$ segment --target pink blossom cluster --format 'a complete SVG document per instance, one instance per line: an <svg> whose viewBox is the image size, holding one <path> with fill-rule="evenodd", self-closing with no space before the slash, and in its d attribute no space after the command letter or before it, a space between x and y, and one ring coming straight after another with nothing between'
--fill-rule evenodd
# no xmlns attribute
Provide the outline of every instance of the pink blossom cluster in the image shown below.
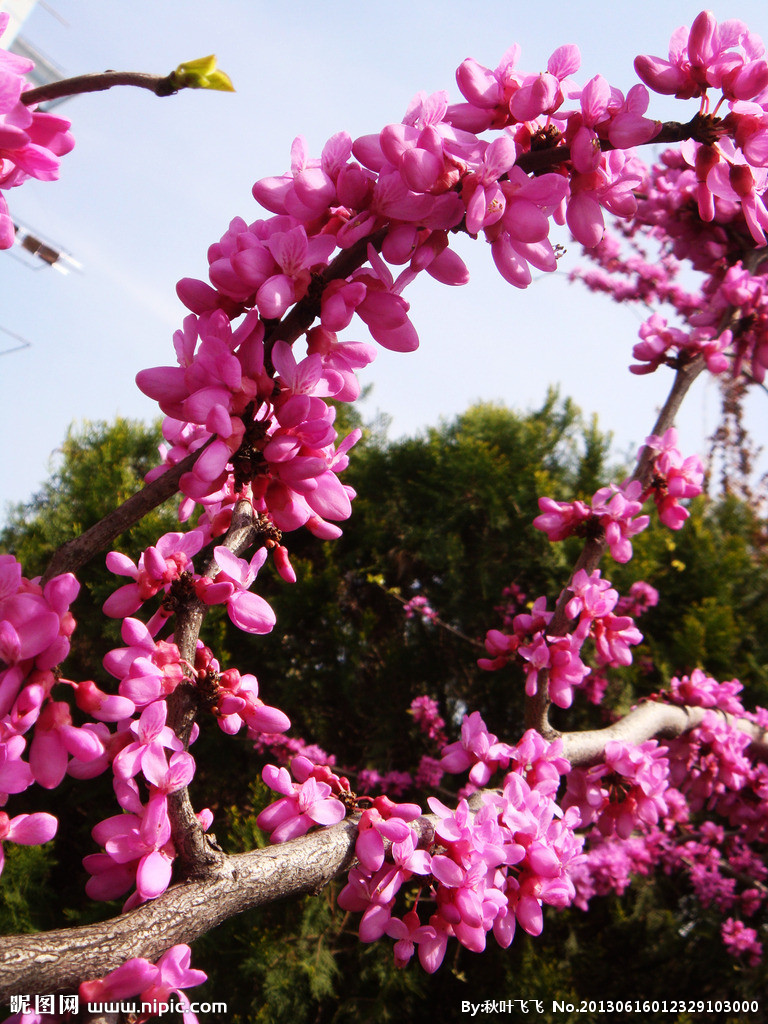
<svg viewBox="0 0 768 1024"><path fill-rule="evenodd" d="M764 883L767 872L759 853L748 849L738 837L729 837L723 827L711 821L704 821L697 827L694 838L690 838L692 829L684 796L671 787L666 794L669 812L657 827L646 827L642 835L632 835L625 840L615 836L605 837L595 828L588 834L585 855L575 867L572 876L576 890L575 905L586 912L591 899L614 892L621 895L630 884L634 875L646 876L659 866L666 872L686 875L699 903L704 907L712 907L718 920L729 911L748 918L755 915L765 903ZM760 951L756 929L746 927L741 920L730 918L731 924L722 931L723 942L729 953L736 958L748 953L753 966ZM737 875L756 880L753 886L738 880Z"/></svg>
<svg viewBox="0 0 768 1024"><path fill-rule="evenodd" d="M328 766L317 766L307 758L299 756L292 759L290 772L285 768L267 764L261 775L267 786L282 795L280 799L261 811L257 818L257 826L270 833L271 842L277 843L304 835L315 825L329 825L336 824L345 818L346 810L344 803L333 794L349 793L348 781L334 774Z"/></svg>
<svg viewBox="0 0 768 1024"><path fill-rule="evenodd" d="M416 595L410 599L404 604L403 608L406 618L412 619L417 615L425 621L433 622L438 619L438 614L431 606L427 598L423 595Z"/></svg>
<svg viewBox="0 0 768 1024"><path fill-rule="evenodd" d="M571 634L564 636L550 636L542 629L537 629L527 644L518 646L518 655L526 676L525 693L532 698L538 691L539 673L547 672L547 689L551 700L560 707L570 707L573 697L573 690L581 685L590 670L580 657L582 641ZM490 634L495 632L490 630L485 643L488 650L496 650L496 637ZM478 664L483 668L489 668L488 659L479 659ZM551 617L552 613L546 612L546 616Z"/></svg>
<svg viewBox="0 0 768 1024"><path fill-rule="evenodd" d="M420 961L426 970L435 971L444 958L448 939L454 936L467 948L481 952L490 930L503 947L511 943L517 921L533 935L542 929L542 904L565 906L574 894L569 874L580 858L581 840L573 833L579 819L575 810L563 816L554 803L562 774L570 770L559 741L551 745L530 729L515 747L497 743L477 716L466 716L464 722L481 752L462 748L462 743L446 746L444 753L458 771L481 764L486 782L492 771L511 768L500 791L482 793L481 803L472 809L462 799L454 812L437 800L428 800L438 820L434 843L423 849L415 823L422 813L418 804L395 803L386 796L360 799L350 792L348 781L328 768L301 757L293 758L290 771L268 764L263 773L264 782L283 796L259 814L258 825L270 832L273 843L303 835L314 826L341 822L347 806L364 806L358 823L357 864L338 900L343 909L361 913L360 938L367 943L387 935L395 940L395 963L404 967L418 947ZM393 912L399 890L420 887L415 908L399 918ZM425 925L417 912L422 895L437 906Z"/></svg>
<svg viewBox="0 0 768 1024"><path fill-rule="evenodd" d="M708 710L701 725L669 743L671 782L684 793L690 806L694 811L718 807L720 814L738 816L745 825L748 821L762 830L768 825L759 809L745 804L744 799L753 780L762 788L764 773L754 767L746 752L751 740L747 734L731 726L713 710ZM737 799L733 800L733 794L739 794Z"/></svg>
<svg viewBox="0 0 768 1024"><path fill-rule="evenodd" d="M576 904L585 910L591 897L625 889L633 872L646 874L655 866L686 875L697 899L704 907L713 906L719 915L727 912L750 918L765 908L768 872L761 849L768 838L768 817L765 799L768 794L768 768L745 755L751 737L727 723L717 710L745 717L737 695L742 686L736 680L721 684L698 670L690 676L672 680L672 698L678 703L711 708L701 725L662 746L627 747L607 744L603 763L570 771L563 807L578 806L585 825L593 824L587 836L586 859L575 872ZM622 805L633 775L640 778L644 747L651 755L641 795L652 802L641 812L639 806ZM739 921L733 927L734 941L724 932L725 947L736 957L751 949L752 931Z"/></svg>
<svg viewBox="0 0 768 1024"><path fill-rule="evenodd" d="M132 615L146 601L162 591L165 596L183 597L192 592L206 605L226 604L229 617L234 624L245 632L263 634L270 632L276 621L273 610L265 600L249 590L267 557L269 548L265 545L259 548L249 561L239 558L222 544L214 548L213 557L217 570L215 577L196 574L190 556L198 552L208 539L208 530L196 529L186 533L167 533L140 556L138 565L121 553L112 550L107 557L107 566L114 574L132 577L136 582L122 586L109 597L103 607L105 614L114 617ZM275 546L273 552L282 577L296 581L285 548ZM154 632L160 629L172 613L173 601L170 605L162 604L150 621L149 628Z"/></svg>
<svg viewBox="0 0 768 1024"><path fill-rule="evenodd" d="M530 614L522 613L513 618L513 635L492 629L486 635L485 646L491 658L478 659L479 666L487 670L495 670L504 666L513 658L519 661L526 675L526 694L531 697L537 692L539 672L546 671L549 698L558 706L566 708L572 704L574 688L582 688L591 671L581 656L583 646L589 638L593 643L595 658L599 667L629 665L632 660L631 647L642 642L642 636L629 615L614 614L619 598L609 581L602 579L598 569L588 576L584 570L578 570L568 588L572 595L566 606L566 614L572 622L572 630L563 636L550 636L546 629L554 613L546 611L546 598L540 598L534 603Z"/></svg>
<svg viewBox="0 0 768 1024"><path fill-rule="evenodd" d="M625 840L636 830L656 825L668 810L665 795L669 782L669 764L665 751L654 739L635 746L617 741L608 741L601 763L587 769L573 768L568 777L567 789L562 802L564 808L574 807L578 809L583 826L595 824L604 837L615 835Z"/></svg>
<svg viewBox="0 0 768 1024"><path fill-rule="evenodd" d="M111 749L114 791L122 812L98 823L91 831L95 840L105 852L85 856L83 864L91 876L85 890L95 900L113 899L135 886L135 891L125 904L127 910L161 894L169 885L176 852L171 836L171 825L168 813L168 796L188 785L194 774L195 765L192 756L183 750L181 742L166 724L167 705L162 699L146 705L138 720L116 734ZM202 827L208 828L213 816L207 811L198 816ZM140 774L149 796L145 804L136 777Z"/></svg>
<svg viewBox="0 0 768 1024"><path fill-rule="evenodd" d="M69 131L70 123L58 116L40 111L21 102L22 93L33 87L24 78L34 67L34 61L0 48L0 190L6 190L20 185L30 178L49 181L58 179L59 159L73 148L74 140ZM0 191L0 249L11 248L15 238L15 228L4 197ZM6 31L10 18L10 14L0 12L0 37Z"/></svg>
<svg viewBox="0 0 768 1024"><path fill-rule="evenodd" d="M400 796L410 790L414 784L414 775L407 771L402 771L393 769L382 773L376 768L362 768L357 773L356 785L359 792L365 794L377 792Z"/></svg>
<svg viewBox="0 0 768 1024"><path fill-rule="evenodd" d="M478 659L478 666L487 671L494 671L505 666L513 659L519 662L526 675L525 693L529 697L537 694L539 672L546 672L548 693L552 701L563 707L569 707L572 701L573 688L579 686L589 671L578 655L583 642L572 635L561 637L547 635L546 627L554 613L546 611L546 597L540 597L533 604L530 614L522 613L513 618L514 633L510 634L494 629L488 630L485 640L486 649L491 658Z"/></svg>
<svg viewBox="0 0 768 1024"><path fill-rule="evenodd" d="M131 618L123 622L123 638L130 646L110 652L104 664L120 681L118 694L105 693L93 681L71 682L52 671L68 652L75 621L68 608L80 588L72 575L58 576L43 587L25 579L15 558L0 555L0 657L0 802L36 783L50 790L58 786L66 774L83 779L96 777L112 765L116 795L123 812L94 826L94 836L106 852L84 858L92 877L86 889L95 898L110 899L137 885L130 906L156 896L168 886L174 854L167 811L167 796L190 783L194 770L192 758L166 724L166 697L183 678L177 647L170 642L154 640L145 625ZM3 811L0 838L23 843L45 842L54 836L58 821L47 812L10 818ZM93 719L81 726L74 724L71 705L52 696L56 685L72 690L77 708ZM149 797L144 804L135 778L140 772ZM138 706L144 708L138 721L132 720ZM35 728L28 751L26 733ZM116 731L111 733L107 723L117 723Z"/></svg>
<svg viewBox="0 0 768 1024"><path fill-rule="evenodd" d="M631 481L620 487L613 485L601 488L595 492L590 505L580 500L569 502L559 502L547 497L539 498L538 504L542 514L534 519L533 525L547 534L550 541L560 541L572 535L583 536L594 536L603 531L612 556L617 562L624 563L632 558L631 538L644 530L650 521L648 515L638 515L643 506L642 487L639 481Z"/></svg>
<svg viewBox="0 0 768 1024"><path fill-rule="evenodd" d="M750 966L755 966L761 961L763 953L763 945L758 939L756 930L745 925L742 921L729 917L722 925L722 938L727 949L735 957L745 956Z"/></svg>
<svg viewBox="0 0 768 1024"><path fill-rule="evenodd" d="M680 529L691 513L679 501L693 498L701 494L704 475L704 469L698 454L684 459L677 446L677 430L671 426L661 438L653 435L646 438L645 446L656 454L653 463L653 474L651 488L661 522L669 528L675 530Z"/></svg>
<svg viewBox="0 0 768 1024"><path fill-rule="evenodd" d="M188 998L182 990L202 984L208 979L204 972L190 967L191 951L188 945L180 944L171 947L154 964L144 958L131 958L103 978L83 982L79 988L79 996L86 1003L118 1002L136 996L140 997L140 1002L159 1005L168 1002L171 995L176 996L181 1005L185 1007L182 1015L184 1024L198 1024L198 1018L191 1010Z"/></svg>
<svg viewBox="0 0 768 1024"><path fill-rule="evenodd" d="M264 322L252 311L234 331L223 311L214 309L198 317L188 316L174 338L179 366L140 371L136 382L175 422L164 430L175 442L166 457L173 464L214 437L197 460L192 471L181 478L181 489L192 499L205 503L209 521L234 503L235 495L247 494L257 512L267 515L278 531L295 529L304 525L319 537L337 537L340 530L327 520L343 520L349 516L351 492L336 477L348 464L347 452L361 435L355 430L336 447L335 410L324 399L341 395L355 366L363 365L372 358L371 346L328 344L327 353L313 352L297 362L288 343L277 341L266 351ZM189 516L193 506L186 505L182 513ZM265 368L270 359L275 370ZM187 424L197 428L190 433Z"/></svg>
<svg viewBox="0 0 768 1024"><path fill-rule="evenodd" d="M105 668L118 679L118 694L107 696L91 684L83 701L80 696L81 683L77 688L78 705L87 704L89 712L99 720L90 730L100 743L99 754L86 763L75 760L67 771L79 778L90 778L112 766L114 792L122 812L97 823L91 834L104 851L84 857L84 865L91 876L85 889L93 899L114 899L136 886L125 905L126 910L161 894L169 885L176 854L168 811L168 796L188 786L194 775L194 761L167 723L167 699L183 680L195 683L223 732L233 735L245 725L250 739L289 728L290 721L282 711L265 705L258 696L257 678L232 669L222 673L211 652L199 642L194 666L183 665L174 642L154 639L146 625L131 617L123 620L122 637L128 646L110 651L105 658ZM197 816L203 830L213 822L210 810L202 810ZM110 733L107 723L116 723L116 732ZM190 737L193 742L199 731L196 724Z"/></svg>
<svg viewBox="0 0 768 1024"><path fill-rule="evenodd" d="M761 383L768 367L766 279L764 263L749 254L754 244L739 204L714 196L715 217L708 223L691 214L691 206L696 204L697 181L695 169L687 163L682 151L665 151L661 163L652 168L630 232L622 231L632 252L625 257L618 240L607 235L599 246L586 252L599 269L578 271L576 275L591 289L609 293L617 301L641 301L645 304L668 304L680 319L680 326L671 326L667 317L655 311L640 328L640 342L634 346L632 373L651 373L663 364L675 369L702 355L710 373L738 375L745 372ZM697 293L685 290L676 282L686 261L704 276ZM647 239L654 248L661 246L661 253L651 259L643 248Z"/></svg>
<svg viewBox="0 0 768 1024"><path fill-rule="evenodd" d="M496 606L494 609L502 618L502 624L504 628L511 627L514 616L520 612L526 605L527 594L513 581L509 586L503 588L501 597L504 599L504 604Z"/></svg>
<svg viewBox="0 0 768 1024"><path fill-rule="evenodd" d="M737 679L725 682L719 682L700 669L694 669L690 676L674 677L670 680L669 689L671 699L677 704L717 709L738 716L745 716L746 712L738 695L744 687Z"/></svg>
<svg viewBox="0 0 768 1024"><path fill-rule="evenodd" d="M550 541L561 541L572 535L592 537L604 534L611 555L617 562L624 563L632 558L631 539L648 526L650 520L648 515L638 515L648 495L654 496L661 521L671 529L680 529L690 513L680 502L701 494L704 471L700 458L696 455L684 458L677 447L677 430L671 426L661 438L654 435L647 437L644 447L653 453L651 485L644 491L639 480L633 479L619 487L611 485L595 492L590 505L583 501L559 502L547 497L538 498L541 514L534 519L534 526L546 533Z"/></svg>
<svg viewBox="0 0 768 1024"><path fill-rule="evenodd" d="M449 109L449 120L457 127L479 131L508 128L518 147L525 149L563 141L570 146L571 167L566 188L557 193L555 176L546 186L558 223L566 222L574 236L587 247L598 243L604 231L603 207L618 216L631 216L634 211L633 189L643 180L640 164L623 149L649 141L659 130L659 124L644 118L649 96L642 86L634 86L626 97L598 74L581 89L571 78L580 66L579 48L569 45L558 48L550 57L546 72L530 74L515 70L520 47L511 47L493 71L468 58L457 71L457 82L467 102ZM542 269L520 245L522 228L528 233L537 221L530 206L517 209L509 201L517 197L519 174L509 172L509 180L517 189L492 182L485 167L476 177L470 196L473 208L468 207L468 230L482 226L494 248L494 258L503 276L518 285L531 281L509 258L512 253ZM519 198L540 204L544 186L535 191L529 187ZM601 139L618 148L603 154ZM488 229L500 223L507 235ZM471 216L475 209L485 217Z"/></svg>
<svg viewBox="0 0 768 1024"><path fill-rule="evenodd" d="M648 875L656 865L658 860L646 835L631 836L624 839L614 835L606 837L599 833L591 833L583 858L574 867L572 878L576 892L573 905L584 911L588 911L590 900L596 896L604 896L612 893L623 894L631 883L634 875Z"/></svg>
<svg viewBox="0 0 768 1024"><path fill-rule="evenodd" d="M573 635L577 638L586 640L589 636L594 642L595 656L598 666L619 666L631 664L632 658L630 647L642 642L642 635L634 625L631 615L614 615L620 597L608 581L601 578L600 570L595 570L589 575L582 569L575 574L568 588L573 595L566 607L566 613L570 619L579 619Z"/></svg>
<svg viewBox="0 0 768 1024"><path fill-rule="evenodd" d="M425 695L416 698L411 702L410 711L415 721L422 733L440 747L448 741L445 734L445 720L440 716L437 701Z"/></svg>
<svg viewBox="0 0 768 1024"><path fill-rule="evenodd" d="M68 654L75 621L69 609L79 590L79 585L71 573L56 577L43 586L22 576L21 564L11 555L0 555L0 807L5 806L10 795L21 793L34 783L50 789L58 786L64 776L70 758L94 759L103 748L91 729L74 726L67 703L53 700L51 694L56 681L53 670ZM55 816L42 812L11 817L0 811L0 872L3 865L2 841L32 844L47 842L55 834L58 822ZM27 738L34 728L30 743Z"/></svg>
<svg viewBox="0 0 768 1024"><path fill-rule="evenodd" d="M160 592L167 594L171 584L180 578L182 573L193 570L191 558L206 544L206 534L201 530L194 530L185 534L176 532L163 535L140 556L137 565L127 556L115 551L108 553L106 561L107 568L116 575L131 577L135 582L123 586L110 596L104 604L103 609L106 615L120 618L132 615L141 608L142 604Z"/></svg>
<svg viewBox="0 0 768 1024"><path fill-rule="evenodd" d="M428 850L420 847L419 833L408 825L421 813L417 805L378 804L364 813L356 848L358 862L340 895L339 904L343 909L361 913L360 940L372 942L385 934L394 939L395 965L404 966L416 952L425 971L434 972L442 962L451 936L475 953L484 950L489 932L504 949L512 942L517 923L530 934L539 935L543 926L542 904L566 906L575 895L570 873L580 859L581 841L573 832L579 818L575 811L561 815L546 784L538 789L528 784L524 772L533 780L538 776L537 753L545 759L541 777L548 778L558 760L530 743L526 752L515 757L521 768L507 774L502 790L483 793L480 805L472 809L464 799L453 811L433 797L428 802L437 819L434 844ZM414 907L400 918L393 913L399 890L417 888ZM417 907L422 899L436 907L424 924Z"/></svg>
<svg viewBox="0 0 768 1024"><path fill-rule="evenodd" d="M710 372L716 374L726 371L731 364L726 354L733 341L732 330L724 330L715 337L710 329L696 328L688 332L668 325L667 319L654 312L639 329L641 341L633 347L632 356L639 362L630 366L630 371L636 374L647 374L656 370L660 365L665 364L675 367L681 365L681 353L689 358L702 354Z"/></svg>
<svg viewBox="0 0 768 1024"><path fill-rule="evenodd" d="M698 15L690 29L683 26L672 35L668 60L652 57L637 57L634 67L644 82L656 91L682 98L701 97L701 114L709 114L709 89L719 91L718 109L725 101L730 111L722 126L713 123L711 140L693 143L687 155L696 172L698 214L704 222L712 221L715 217L714 196L739 205L756 244L766 245L765 229L768 225L768 213L762 199L766 186L766 166L768 162L768 122L766 118L768 99L768 65L762 40L741 22L733 20L718 25L712 13L705 11Z"/></svg>
<svg viewBox="0 0 768 1024"><path fill-rule="evenodd" d="M478 711L463 717L460 740L443 747L441 766L448 773L469 773L469 779L472 785L479 788L486 785L493 774L498 770L507 770L512 756L512 748L507 744L499 741L495 735L489 734L486 726Z"/></svg>
<svg viewBox="0 0 768 1024"><path fill-rule="evenodd" d="M241 674L237 668L231 668L219 674L218 687L211 710L217 718L220 729L230 735L237 734L245 723L248 739L256 741L265 738L273 738L290 728L290 721L287 715L280 709L266 705L259 696L258 678L251 674Z"/></svg>
<svg viewBox="0 0 768 1024"><path fill-rule="evenodd" d="M746 372L761 383L768 368L766 329L765 263L749 254L755 245L765 246L768 217L764 198L768 184L768 69L762 40L736 19L718 25L711 12L702 12L690 27L678 28L670 44L669 59L639 56L634 64L643 81L658 92L701 100L693 137L678 149L666 151L647 175L631 228L619 227L633 251L624 256L617 240L608 236L586 254L597 263L599 269L578 274L590 288L608 292L617 300L669 304L682 320L681 326L669 326L667 318L654 312L640 330L641 342L635 346L633 373L649 373L664 363L676 368L700 354L713 374ZM698 294L686 291L677 283L683 260L705 275ZM649 254L644 247L645 239L662 252Z"/></svg>
<svg viewBox="0 0 768 1024"><path fill-rule="evenodd" d="M659 594L657 590L645 581L636 581L631 586L628 595L620 596L615 609L620 615L639 616L658 604Z"/></svg>

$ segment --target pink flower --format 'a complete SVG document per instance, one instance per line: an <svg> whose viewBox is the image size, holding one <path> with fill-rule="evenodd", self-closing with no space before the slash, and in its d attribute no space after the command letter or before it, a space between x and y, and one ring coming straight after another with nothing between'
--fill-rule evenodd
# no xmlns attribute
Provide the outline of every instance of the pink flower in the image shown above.
<svg viewBox="0 0 768 1024"><path fill-rule="evenodd" d="M434 941L438 936L433 926L427 925L422 925L416 911L412 910L405 914L402 920L395 918L391 918L386 928L386 934L397 940L394 948L395 966L399 968L405 967L413 955L416 945L428 940Z"/></svg>
<svg viewBox="0 0 768 1024"><path fill-rule="evenodd" d="M284 795L282 799L272 804L260 813L257 819L258 827L271 833L270 842L277 843L304 835L313 825L330 825L339 823L345 816L346 812L343 804L332 795L331 786L324 782L319 782L311 775L302 782L292 782L287 769L267 764L262 774L265 783L272 789Z"/></svg>
<svg viewBox="0 0 768 1024"><path fill-rule="evenodd" d="M189 1008L187 997L181 990L199 985L208 980L204 972L190 968L191 951L188 946L181 944L172 947L161 956L155 965L143 958L132 958L101 979L80 983L79 994L81 999L88 1002L120 1001L133 996L140 996L141 1002L160 1003L167 1002L171 994L175 994L186 1008L183 1013L184 1024L197 1024L197 1017Z"/></svg>
<svg viewBox="0 0 768 1024"><path fill-rule="evenodd" d="M745 926L743 922L729 917L723 924L721 930L723 941L730 954L735 957L747 955L751 966L756 966L762 958L763 948L757 937L757 932L753 929Z"/></svg>
<svg viewBox="0 0 768 1024"><path fill-rule="evenodd" d="M197 553L205 542L205 534L198 529L187 533L170 533L163 536L142 554L137 567L127 556L115 551L109 553L106 560L107 568L116 575L131 576L136 582L120 588L108 598L103 607L104 613L112 617L124 617L137 611L143 603L161 590L167 590L171 583L191 567L191 556Z"/></svg>
<svg viewBox="0 0 768 1024"><path fill-rule="evenodd" d="M682 99L703 95L710 86L721 88L730 99L751 99L761 93L768 84L768 68L763 60L753 59L762 55L763 47L758 37L748 31L746 25L737 21L728 21L718 25L712 13L706 10L697 16L689 30L684 25L674 33L670 42L669 61L656 57L640 56L635 59L635 69L640 78L653 90L663 94L672 94Z"/></svg>
<svg viewBox="0 0 768 1024"><path fill-rule="evenodd" d="M477 786L485 786L496 769L507 769L512 750L507 744L498 742L497 737L489 733L479 713L474 711L470 716L465 715L462 723L461 740L444 747L441 766L445 771L457 773L469 770L470 781Z"/></svg>
<svg viewBox="0 0 768 1024"><path fill-rule="evenodd" d="M276 708L265 705L258 695L258 682L255 676L249 674L241 675L237 669L230 669L220 675L220 683L222 694L215 709L221 730L231 735L235 734L246 722L249 738L256 739L263 734L273 734L283 732L290 727L290 721L284 713Z"/></svg>
<svg viewBox="0 0 768 1024"><path fill-rule="evenodd" d="M146 776L145 761L147 766L159 756L165 765L165 757L162 751L164 747L177 752L183 750L183 745L173 731L166 725L167 705L164 700L158 700L144 708L138 722L132 722L130 730L136 738L118 753L113 762L113 769L116 776L124 779L133 777L142 769Z"/></svg>
<svg viewBox="0 0 768 1024"><path fill-rule="evenodd" d="M34 62L0 49L0 74L2 81L0 100L0 188L7 189L20 185L30 177L49 181L58 178L59 158L74 147L74 139L68 131L71 123L55 115L41 112L21 102L21 94L28 86L24 76L34 68ZM6 249L13 245L15 238L15 228L4 199L0 196L0 248ZM0 36L4 33L10 18L10 14L0 14Z"/></svg>
<svg viewBox="0 0 768 1024"><path fill-rule="evenodd" d="M4 812L0 810L0 873L2 873L4 862L3 842L8 841L26 845L37 845L47 842L53 838L57 831L58 821L53 815L43 812L28 814L21 814L11 818Z"/></svg>
<svg viewBox="0 0 768 1024"><path fill-rule="evenodd" d="M275 231L266 239L266 244L281 272L271 276L258 288L256 299L260 313L265 318L280 318L286 310L305 294L310 282L310 269L326 265L329 257L335 246L335 239L327 234L309 238L303 226L298 226L283 232Z"/></svg>
<svg viewBox="0 0 768 1024"><path fill-rule="evenodd" d="M43 708L38 720L30 748L30 767L37 782L45 788L52 789L60 784L66 772L68 755L76 756L81 761L90 761L99 757L104 751L103 745L94 732L73 726L68 705L63 702L49 701Z"/></svg>
<svg viewBox="0 0 768 1024"><path fill-rule="evenodd" d="M248 563L236 556L224 546L219 546L214 549L214 557L221 570L210 587L206 588L201 595L206 604L211 604L226 600L229 617L237 627L249 633L262 634L270 632L277 621L273 610L263 598L248 591L267 556L267 548L260 548Z"/></svg>

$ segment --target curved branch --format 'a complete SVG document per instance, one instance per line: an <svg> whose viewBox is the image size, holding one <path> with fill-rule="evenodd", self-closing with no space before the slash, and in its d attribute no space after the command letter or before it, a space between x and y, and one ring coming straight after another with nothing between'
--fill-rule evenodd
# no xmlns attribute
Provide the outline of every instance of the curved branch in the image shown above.
<svg viewBox="0 0 768 1024"><path fill-rule="evenodd" d="M338 825L274 847L226 858L215 878L176 884L155 900L125 914L97 924L33 934L3 937L0 955L0 1004L12 993L33 993L75 989L83 979L100 977L136 955L154 961L173 944L190 942L236 914L283 898L318 891L352 863L357 829L354 821L345 821Z"/></svg>
<svg viewBox="0 0 768 1024"><path fill-rule="evenodd" d="M561 734L564 756L575 766L584 766L597 762L603 756L607 742L615 740L639 744L653 738L667 739L677 737L701 724L706 713L714 710L696 706L681 706L652 701L648 701L635 708L618 721L602 729ZM724 712L716 711L719 716L730 725L751 737L750 753L758 760L768 760L768 731L753 722Z"/></svg>
<svg viewBox="0 0 768 1024"><path fill-rule="evenodd" d="M316 893L353 864L358 818L354 818L283 844L225 858L217 877L175 885L155 900L125 914L97 924L32 934L3 937L0 953L0 1003L6 1002L11 994L22 992L30 994L75 990L82 980L101 977L134 956L155 960L173 944L189 943L239 913L283 899L309 893ZM429 847L434 837L435 816L429 815L410 823L419 833L419 845Z"/></svg>
<svg viewBox="0 0 768 1024"><path fill-rule="evenodd" d="M127 913L100 923L33 934L4 937L0 958L0 1003L18 991L31 994L73 990L85 979L103 976L133 956L155 960L173 944L189 943L239 913L286 898L319 891L333 879L353 866L358 817L352 817L339 824L276 846L223 858L214 877L174 885L157 899ZM574 766L583 766L599 760L609 740L628 740L636 744L655 737L671 739L701 724L707 709L649 702L634 709L621 720L603 729L562 735L563 753ZM752 737L751 754L768 760L768 731L751 722L721 713L726 721ZM419 833L419 847L429 847L434 839L435 815L425 815L410 824ZM476 810L483 793L477 793L470 801L470 810Z"/></svg>
<svg viewBox="0 0 768 1024"><path fill-rule="evenodd" d="M102 73L93 73L76 76L43 85L23 92L20 97L20 101L27 106L80 94L107 90L115 86L124 85L137 87L149 90L157 96L162 97L173 95L185 87L174 72L166 76L160 76L136 72L120 72L109 70Z"/></svg>

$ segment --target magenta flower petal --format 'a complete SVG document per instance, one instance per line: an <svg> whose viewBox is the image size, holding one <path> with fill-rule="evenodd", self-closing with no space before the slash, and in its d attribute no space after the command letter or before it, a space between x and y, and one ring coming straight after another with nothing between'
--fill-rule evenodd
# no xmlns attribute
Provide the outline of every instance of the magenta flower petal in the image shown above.
<svg viewBox="0 0 768 1024"><path fill-rule="evenodd" d="M167 889L171 879L172 863L166 856L159 851L154 851L141 859L137 872L137 891L146 899L154 899Z"/></svg>
<svg viewBox="0 0 768 1024"><path fill-rule="evenodd" d="M21 814L11 820L7 837L11 841L25 845L35 845L47 842L55 836L59 822L53 815L43 812L38 812L31 814Z"/></svg>
<svg viewBox="0 0 768 1024"><path fill-rule="evenodd" d="M266 601L258 595L245 592L240 592L230 599L228 605L228 613L231 620L236 626L246 632L262 635L270 632L276 623L275 613Z"/></svg>
<svg viewBox="0 0 768 1024"><path fill-rule="evenodd" d="M334 798L328 798L316 802L308 809L307 813L314 822L321 825L331 825L336 824L345 818L345 809L342 803Z"/></svg>

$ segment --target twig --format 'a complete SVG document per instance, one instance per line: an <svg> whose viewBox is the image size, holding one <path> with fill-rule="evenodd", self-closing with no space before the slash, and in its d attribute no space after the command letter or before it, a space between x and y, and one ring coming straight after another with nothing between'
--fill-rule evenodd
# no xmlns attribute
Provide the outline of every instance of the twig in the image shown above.
<svg viewBox="0 0 768 1024"><path fill-rule="evenodd" d="M678 369L669 394L659 414L652 430L652 434L661 435L672 426L681 404L691 385L704 369L706 364L703 356L699 355ZM547 739L554 739L558 734L549 722L548 715L551 702L548 693L548 673L539 672L536 695L526 699L526 727L536 729ZM599 537L587 539L571 572L570 579L582 568L589 575L599 564L608 546L603 532ZM560 594L553 616L546 629L547 636L557 637L566 635L570 621L565 611L571 595L567 585ZM639 455L635 470L629 481L640 481L644 491L650 483L653 463L653 453L645 445Z"/></svg>
<svg viewBox="0 0 768 1024"><path fill-rule="evenodd" d="M142 518L153 509L175 494L178 489L181 476L192 468L213 437L207 443L138 491L118 507L79 536L65 543L54 554L42 578L43 583L62 573L75 572L109 544L116 537Z"/></svg>
<svg viewBox="0 0 768 1024"><path fill-rule="evenodd" d="M120 72L108 70L102 73L95 73L80 75L46 84L22 93L20 97L21 102L27 106L80 94L107 90L115 86L124 85L137 87L149 90L160 97L173 95L186 86L179 81L174 72L165 76L160 76L136 72Z"/></svg>

